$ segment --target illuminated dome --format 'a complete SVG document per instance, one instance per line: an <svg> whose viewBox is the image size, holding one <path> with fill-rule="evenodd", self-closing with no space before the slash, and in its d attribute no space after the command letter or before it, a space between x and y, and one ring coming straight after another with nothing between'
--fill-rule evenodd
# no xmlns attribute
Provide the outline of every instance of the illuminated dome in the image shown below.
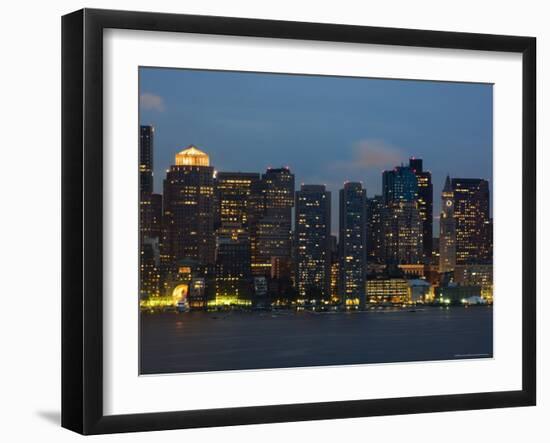
<svg viewBox="0 0 550 443"><path fill-rule="evenodd" d="M194 145L187 146L187 148L176 154L175 159L176 165L181 166L209 166L209 156Z"/></svg>

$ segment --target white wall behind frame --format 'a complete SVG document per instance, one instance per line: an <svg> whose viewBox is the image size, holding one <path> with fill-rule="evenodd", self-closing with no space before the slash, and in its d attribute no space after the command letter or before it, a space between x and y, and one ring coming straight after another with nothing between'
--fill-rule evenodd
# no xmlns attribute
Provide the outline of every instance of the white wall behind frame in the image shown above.
<svg viewBox="0 0 550 443"><path fill-rule="evenodd" d="M542 79L550 76L550 34L547 3L535 0L497 1L464 0L458 3L444 3L439 0L395 0L391 2L359 2L352 0L333 2L277 0L261 2L248 0L187 2L130 0L58 0L43 2L30 0L25 2L7 2L4 6L5 21L0 29L3 55L1 113L5 123L2 144L3 168L0 180L4 190L2 206L10 216L0 218L0 225L5 233L2 246L2 268L3 294L18 294L29 280L29 250L21 244L32 245L32 280L40 283L39 309L10 310L2 309L0 326L3 361L0 380L2 426L0 433L2 440L13 442L41 441L70 442L86 439L59 427L60 390L60 128L60 16L82 7L95 7L297 20L519 35L533 35L538 37L538 97L539 195L550 195L550 181L542 175L542 166L550 170L550 157L542 152L550 115L550 88L544 87ZM94 437L93 441L170 442L193 441L238 443L313 440L317 442L351 441L389 441L462 443L466 441L529 442L547 442L549 434L550 386L543 375L550 369L548 345L550 338L550 322L539 321L539 398L537 407L308 422ZM539 277L539 320L548 313L548 304L544 299L550 287L548 282ZM539 226L550 221L549 205L539 197ZM549 235L539 229L539 251L550 250ZM539 276L550 267L549 258L539 253ZM32 230L20 220L35 220Z"/></svg>

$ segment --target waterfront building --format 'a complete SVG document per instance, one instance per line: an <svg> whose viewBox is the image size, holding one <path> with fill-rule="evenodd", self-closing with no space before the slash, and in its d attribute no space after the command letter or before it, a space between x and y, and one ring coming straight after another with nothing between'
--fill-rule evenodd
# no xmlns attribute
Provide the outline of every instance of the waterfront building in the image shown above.
<svg viewBox="0 0 550 443"><path fill-rule="evenodd" d="M414 157L409 160L409 167L414 173L417 179L418 198L417 199L419 213L422 225L423 258L425 263L429 263L432 256L433 242L432 244L433 234L433 189L431 172L423 170L423 160Z"/></svg>
<svg viewBox="0 0 550 443"><path fill-rule="evenodd" d="M140 299L146 299L150 297L159 297L161 288L160 283L159 254L158 238L145 238L140 247L140 277L139 281L140 285L139 289Z"/></svg>
<svg viewBox="0 0 550 443"><path fill-rule="evenodd" d="M216 306L237 305L246 305L251 304L252 284L250 244L250 236L240 223L228 224L221 225L216 234L216 252L215 275L215 300L212 304Z"/></svg>
<svg viewBox="0 0 550 443"><path fill-rule="evenodd" d="M421 279L414 279L408 280L409 296L409 300L413 303L424 303L430 301L432 297L431 292L432 287L431 287L430 283L425 280Z"/></svg>
<svg viewBox="0 0 550 443"><path fill-rule="evenodd" d="M454 271L454 280L457 284L466 285L479 286L481 289L481 296L486 300L491 303L493 302L493 264L474 264L472 265L456 265Z"/></svg>
<svg viewBox="0 0 550 443"><path fill-rule="evenodd" d="M488 180L472 178L452 178L452 184L454 207L454 216L456 227L456 264L473 264L490 263L492 259L491 245L492 241L489 202L489 185Z"/></svg>
<svg viewBox="0 0 550 443"><path fill-rule="evenodd" d="M367 199L367 219L366 228L367 250L367 260L370 262L381 263L384 261L383 234L383 221L382 219L384 204L382 195L378 195Z"/></svg>
<svg viewBox="0 0 550 443"><path fill-rule="evenodd" d="M214 215L214 169L210 165L209 156L193 145L176 154L175 163L168 170L164 181L163 206L164 215L163 220L164 229L163 254L165 261L172 263L185 258L195 259L205 265L213 265L215 256Z"/></svg>
<svg viewBox="0 0 550 443"><path fill-rule="evenodd" d="M376 275L367 275L366 288L367 298L368 304L402 304L410 302L410 294L408 282L405 278L378 274Z"/></svg>
<svg viewBox="0 0 550 443"><path fill-rule="evenodd" d="M172 307L180 302L191 309L206 309L208 297L212 297L213 288L213 276L208 267L200 263L197 259L186 258L173 263L166 274L162 275L160 294Z"/></svg>
<svg viewBox="0 0 550 443"><path fill-rule="evenodd" d="M360 183L349 182L340 190L339 201L340 206L339 215L339 228L340 288L341 301L346 306L354 306L365 307L366 247L366 191Z"/></svg>
<svg viewBox="0 0 550 443"><path fill-rule="evenodd" d="M302 185L299 191L296 191L295 229L295 251L296 268L295 275L298 298L311 300L330 299L330 265L331 261L330 250L331 203L331 194L324 185Z"/></svg>
<svg viewBox="0 0 550 443"><path fill-rule="evenodd" d="M449 175L447 176L441 196L440 230L439 243L439 272L444 273L453 271L456 264L456 224L454 214L454 194Z"/></svg>
<svg viewBox="0 0 550 443"><path fill-rule="evenodd" d="M189 306L191 310L200 310L205 309L207 305L206 282L204 277L193 277L190 282L189 295L188 300Z"/></svg>
<svg viewBox="0 0 550 443"><path fill-rule="evenodd" d="M477 285L459 285L455 283L451 283L444 286L440 286L435 289L435 300L441 304L450 305L457 305L464 304L467 299L474 297L481 297L481 287Z"/></svg>

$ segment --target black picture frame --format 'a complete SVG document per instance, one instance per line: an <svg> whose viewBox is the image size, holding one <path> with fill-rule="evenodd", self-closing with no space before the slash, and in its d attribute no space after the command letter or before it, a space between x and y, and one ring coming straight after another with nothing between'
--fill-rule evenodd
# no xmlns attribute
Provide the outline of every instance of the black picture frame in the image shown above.
<svg viewBox="0 0 550 443"><path fill-rule="evenodd" d="M536 105L536 38L525 37L401 29L205 16L84 9L64 16L62 20L62 426L83 434L95 434L340 418L525 406L536 405ZM363 400L167 412L108 416L103 414L103 344L102 340L103 192L103 88L103 30L108 28L324 41L509 52L522 54L523 71L522 126L522 193L523 197L522 222L523 257L522 263L522 390L513 391Z"/></svg>

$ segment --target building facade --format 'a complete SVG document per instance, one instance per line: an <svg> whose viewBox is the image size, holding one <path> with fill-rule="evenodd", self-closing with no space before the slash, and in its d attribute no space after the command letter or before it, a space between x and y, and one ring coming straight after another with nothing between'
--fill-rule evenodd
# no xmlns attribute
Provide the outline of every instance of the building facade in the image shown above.
<svg viewBox="0 0 550 443"><path fill-rule="evenodd" d="M262 194L261 201L256 198L255 193L251 194L255 200L253 212L256 218L251 230L252 242L252 267L254 275L270 276L273 258L278 258L282 261L290 261L292 245L291 231L292 227L292 209L294 205L294 176L288 168L270 168L262 175L261 182L258 186Z"/></svg>
<svg viewBox="0 0 550 443"><path fill-rule="evenodd" d="M410 302L410 294L408 281L406 279L397 277L391 277L383 275L368 275L366 285L367 299L369 304L402 304Z"/></svg>
<svg viewBox="0 0 550 443"><path fill-rule="evenodd" d="M473 264L490 263L492 259L490 231L492 231L490 219L489 182L483 179L459 178L452 178L452 185L454 204L454 216L456 227L456 264Z"/></svg>
<svg viewBox="0 0 550 443"><path fill-rule="evenodd" d="M393 201L417 201L418 197L418 181L414 171L409 167L403 166L399 166L391 170L384 171L382 176L383 180L382 187L384 203L387 204Z"/></svg>
<svg viewBox="0 0 550 443"><path fill-rule="evenodd" d="M367 235L366 222L366 191L360 183L349 182L340 190L339 199L339 233L340 277L339 281L341 298L344 305L348 305L364 307L366 302L365 295L366 260L366 239Z"/></svg>
<svg viewBox="0 0 550 443"><path fill-rule="evenodd" d="M317 300L330 298L330 266L331 262L330 249L331 209L331 193L327 191L325 185L302 185L300 190L296 192L295 229L295 257L296 265L295 278L298 297L302 299Z"/></svg>
<svg viewBox="0 0 550 443"><path fill-rule="evenodd" d="M422 262L423 258L422 223L418 206L418 182L415 173L410 167L401 166L389 171L383 171L383 196L384 204L382 216L384 261L391 265Z"/></svg>
<svg viewBox="0 0 550 443"><path fill-rule="evenodd" d="M414 173L417 179L418 198L417 199L419 213L422 225L423 258L425 263L429 263L431 259L433 246L433 189L431 172L423 170L423 159L411 158L409 161L409 167Z"/></svg>
<svg viewBox="0 0 550 443"><path fill-rule="evenodd" d="M454 216L454 194L449 176L447 176L441 196L440 230L439 245L439 272L442 273L452 272L456 264L456 224Z"/></svg>
<svg viewBox="0 0 550 443"><path fill-rule="evenodd" d="M140 128L140 136L139 140L140 144L139 155L139 176L140 192L151 193L153 192L153 163L154 141L154 128L150 125L142 125Z"/></svg>
<svg viewBox="0 0 550 443"><path fill-rule="evenodd" d="M416 201L406 201L402 200L389 202L384 209L383 223L384 237L384 256L386 264L390 265L423 263L422 225Z"/></svg>
<svg viewBox="0 0 550 443"><path fill-rule="evenodd" d="M381 194L367 199L367 219L366 228L367 250L367 259L369 262L382 263L384 259L384 253L383 218L382 220L384 204Z"/></svg>
<svg viewBox="0 0 550 443"><path fill-rule="evenodd" d="M187 258L195 259L205 265L213 265L215 260L214 212L214 169L209 163L209 156L194 146L190 146L176 155L175 164L171 166L167 173L164 181L163 206L163 225L165 230L163 244L163 257L170 263Z"/></svg>
<svg viewBox="0 0 550 443"><path fill-rule="evenodd" d="M216 215L216 228L222 225L238 223L244 228L248 228L255 220L257 211L256 202L260 198L259 191L260 173L232 172L218 172L215 179Z"/></svg>
<svg viewBox="0 0 550 443"><path fill-rule="evenodd" d="M217 230L216 237L215 289L215 306L236 305L246 305L251 304L251 298L253 291L253 284L251 270L251 261L250 238L248 232L244 229L240 223L227 223Z"/></svg>

